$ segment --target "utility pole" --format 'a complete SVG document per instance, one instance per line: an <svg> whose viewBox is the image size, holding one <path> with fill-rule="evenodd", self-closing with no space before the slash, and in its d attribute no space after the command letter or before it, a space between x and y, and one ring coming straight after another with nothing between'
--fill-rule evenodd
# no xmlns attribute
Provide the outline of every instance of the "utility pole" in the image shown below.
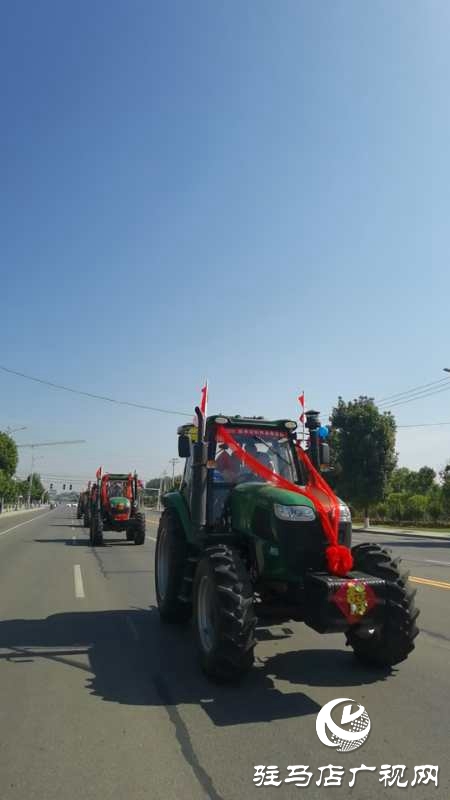
<svg viewBox="0 0 450 800"><path fill-rule="evenodd" d="M31 467L31 471L28 488L27 506L30 507L31 501L32 482L34 470L34 460L35 462L34 450L35 448L51 446L64 445L76 444L81 443L85 443L87 440L65 440L61 441L57 441L36 443L30 443L17 445L18 448L31 448L32 454Z"/></svg>
<svg viewBox="0 0 450 800"><path fill-rule="evenodd" d="M161 497L162 495L166 476L167 474L165 470L161 475L160 478L160 484L158 493L157 510L160 511L161 509Z"/></svg>
<svg viewBox="0 0 450 800"><path fill-rule="evenodd" d="M173 458L168 462L172 464L172 488L174 488L175 484L175 464L180 460L177 458Z"/></svg>

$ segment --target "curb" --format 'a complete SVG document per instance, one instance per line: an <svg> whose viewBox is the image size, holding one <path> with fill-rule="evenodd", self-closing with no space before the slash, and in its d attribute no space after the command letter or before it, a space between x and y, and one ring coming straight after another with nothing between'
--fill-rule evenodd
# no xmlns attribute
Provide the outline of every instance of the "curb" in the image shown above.
<svg viewBox="0 0 450 800"><path fill-rule="evenodd" d="M46 510L50 510L48 506L43 506L29 509L19 509L11 511L5 511L0 514L0 520L9 517L13 517L17 515L26 514L34 512L38 512Z"/></svg>
<svg viewBox="0 0 450 800"><path fill-rule="evenodd" d="M397 536L402 537L406 536L419 538L432 539L436 539L442 541L450 542L450 533L446 535L435 534L431 532L424 532L422 533L417 531L389 531L372 528L356 527L352 527L353 532L376 534L386 536Z"/></svg>

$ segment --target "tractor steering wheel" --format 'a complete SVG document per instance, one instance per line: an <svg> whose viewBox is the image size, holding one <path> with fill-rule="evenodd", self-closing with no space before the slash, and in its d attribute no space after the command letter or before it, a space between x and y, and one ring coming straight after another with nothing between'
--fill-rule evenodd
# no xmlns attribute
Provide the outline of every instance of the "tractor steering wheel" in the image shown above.
<svg viewBox="0 0 450 800"><path fill-rule="evenodd" d="M243 471L239 473L237 483L237 485L247 482L258 481L258 477L250 470L243 470Z"/></svg>

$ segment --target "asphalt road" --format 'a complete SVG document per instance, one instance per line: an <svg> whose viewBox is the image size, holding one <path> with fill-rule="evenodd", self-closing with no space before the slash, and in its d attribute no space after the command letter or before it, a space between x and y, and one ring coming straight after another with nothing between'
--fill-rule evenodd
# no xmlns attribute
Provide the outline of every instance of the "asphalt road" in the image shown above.
<svg viewBox="0 0 450 800"><path fill-rule="evenodd" d="M359 668L341 635L320 636L299 623L258 630L257 665L240 687L218 687L208 682L198 670L190 630L161 626L155 606L153 563L157 518L149 519L147 543L141 548L120 540L119 535L108 534L105 548L90 549L85 531L73 517L75 509L58 510L0 520L0 800L150 800L185 798L220 800L263 797L351 797L366 800L382 797L449 798L450 642L450 543L425 539L391 537L386 542L405 559L417 586L421 631L413 655L396 669L382 673ZM320 743L315 729L316 715L325 703L343 696L365 705L373 725L368 740L359 750L340 754ZM385 764L406 766L405 778L412 780L415 765L439 765L439 788L432 784L403 788L384 786L378 771ZM256 786L253 781L255 765L278 766L280 786ZM288 765L308 765L313 776L307 788L285 783ZM319 767L331 764L345 768L341 786L319 784ZM377 767L375 772L358 772L353 792L348 789L350 769L363 765ZM355 541L362 541L366 534L355 534Z"/></svg>

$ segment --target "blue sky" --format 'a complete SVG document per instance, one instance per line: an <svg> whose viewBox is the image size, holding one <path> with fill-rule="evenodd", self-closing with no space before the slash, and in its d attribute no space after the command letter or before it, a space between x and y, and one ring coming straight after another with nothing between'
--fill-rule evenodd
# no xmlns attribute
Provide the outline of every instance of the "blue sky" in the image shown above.
<svg viewBox="0 0 450 800"><path fill-rule="evenodd" d="M43 0L39 4L6 2L0 9L0 76L2 95L0 253L3 341L1 364L21 372L120 399L189 412L198 399L205 374L210 378L210 410L270 416L296 416L298 390L305 388L307 404L321 410L325 419L340 394L347 400L364 393L378 398L442 378L442 368L449 365L449 110L448 97L450 8L446 2L282 2L92 1ZM146 478L159 473L176 453L176 428L184 418L118 407L47 388L0 372L0 425L27 425L17 442L84 438L86 445L42 450L36 466L44 473L90 475L100 463L111 469L138 468ZM449 427L400 430L398 440L401 465L441 467L450 456ZM450 421L449 392L396 408L398 424ZM22 450L21 471L28 469L29 452Z"/></svg>

